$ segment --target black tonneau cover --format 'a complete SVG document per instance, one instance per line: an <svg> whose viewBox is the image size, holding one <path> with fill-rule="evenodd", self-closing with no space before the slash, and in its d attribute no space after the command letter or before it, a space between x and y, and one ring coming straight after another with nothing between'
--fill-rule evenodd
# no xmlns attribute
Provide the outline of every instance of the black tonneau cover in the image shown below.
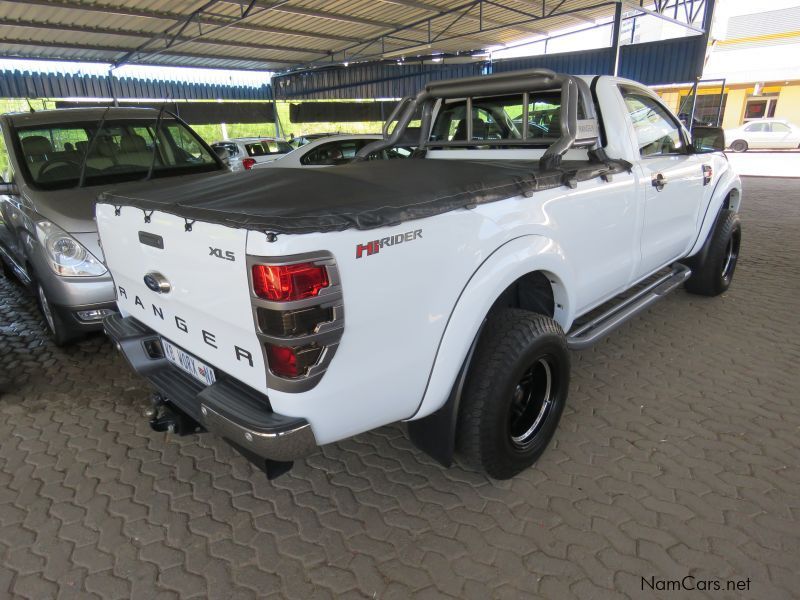
<svg viewBox="0 0 800 600"><path fill-rule="evenodd" d="M191 221L196 220L267 232L299 234L385 227L520 195L531 195L536 192L629 170L630 166L626 161L564 161L559 167L544 171L540 170L538 161L479 160L398 159L380 161L358 162L336 167L299 169L269 168L242 173L225 173L182 185L165 185L154 189L152 181L140 191L127 189L124 195L108 192L101 195L100 202L117 206L134 206L146 213L154 210L177 215Z"/></svg>

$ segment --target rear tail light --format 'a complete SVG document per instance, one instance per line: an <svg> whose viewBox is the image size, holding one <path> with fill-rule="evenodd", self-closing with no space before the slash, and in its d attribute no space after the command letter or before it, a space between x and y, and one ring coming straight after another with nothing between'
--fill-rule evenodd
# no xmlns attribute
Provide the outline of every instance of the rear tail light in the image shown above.
<svg viewBox="0 0 800 600"><path fill-rule="evenodd" d="M269 388L283 392L298 393L308 391L317 385L328 369L342 337L344 326L344 311L340 274L334 257L328 252L321 251L279 257L248 255L251 303L256 334L261 344Z"/></svg>
<svg viewBox="0 0 800 600"><path fill-rule="evenodd" d="M265 344L265 346L269 368L275 375L288 378L296 378L305 375L310 367L316 363L321 353L322 349L316 346L309 346L297 348L269 344Z"/></svg>
<svg viewBox="0 0 800 600"><path fill-rule="evenodd" d="M253 167L256 163L256 160L252 158L246 158L242 159L242 164L245 170L249 170L253 168Z"/></svg>
<svg viewBox="0 0 800 600"><path fill-rule="evenodd" d="M256 265L252 267L253 290L258 297L268 300L281 302L299 300L317 296L321 290L330 284L326 267L315 265L311 263L300 263L288 265Z"/></svg>

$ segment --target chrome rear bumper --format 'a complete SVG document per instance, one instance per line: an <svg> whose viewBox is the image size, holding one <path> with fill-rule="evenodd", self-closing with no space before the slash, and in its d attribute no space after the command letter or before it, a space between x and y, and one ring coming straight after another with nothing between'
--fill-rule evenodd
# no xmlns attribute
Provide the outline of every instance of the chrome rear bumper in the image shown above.
<svg viewBox="0 0 800 600"><path fill-rule="evenodd" d="M206 430L219 435L261 468L265 468L261 461L289 462L314 452L317 446L311 427L305 419L273 413L268 397L217 371L217 382L207 387L170 363L160 352L160 335L132 317L113 315L103 320L104 330L122 353L135 371L147 379L159 394L157 409L163 405L178 410Z"/></svg>

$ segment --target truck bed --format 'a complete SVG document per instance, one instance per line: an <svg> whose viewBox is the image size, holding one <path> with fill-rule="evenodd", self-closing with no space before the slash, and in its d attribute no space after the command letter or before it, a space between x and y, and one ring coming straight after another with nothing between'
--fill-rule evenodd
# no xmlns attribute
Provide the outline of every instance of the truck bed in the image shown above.
<svg viewBox="0 0 800 600"><path fill-rule="evenodd" d="M473 206L554 188L629 170L630 166L626 161L565 161L557 168L541 171L538 161L500 160L453 160L408 159L361 162L330 168L312 169L273 169L234 174L226 173L192 184L165 186L155 190L149 185L147 190L126 189L125 194L105 192L99 201L116 206L134 206L146 212L155 210L194 220L253 230L293 234L379 228Z"/></svg>

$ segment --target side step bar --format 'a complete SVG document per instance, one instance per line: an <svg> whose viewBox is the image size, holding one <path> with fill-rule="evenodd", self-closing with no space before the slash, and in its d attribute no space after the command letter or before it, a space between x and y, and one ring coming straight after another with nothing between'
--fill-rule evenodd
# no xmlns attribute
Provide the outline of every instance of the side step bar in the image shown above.
<svg viewBox="0 0 800 600"><path fill-rule="evenodd" d="M671 272L657 279L630 297L613 306L598 316L570 332L567 337L567 346L572 350L581 350L586 349L617 328L664 297L685 282L691 276L691 270L683 264L675 264Z"/></svg>

